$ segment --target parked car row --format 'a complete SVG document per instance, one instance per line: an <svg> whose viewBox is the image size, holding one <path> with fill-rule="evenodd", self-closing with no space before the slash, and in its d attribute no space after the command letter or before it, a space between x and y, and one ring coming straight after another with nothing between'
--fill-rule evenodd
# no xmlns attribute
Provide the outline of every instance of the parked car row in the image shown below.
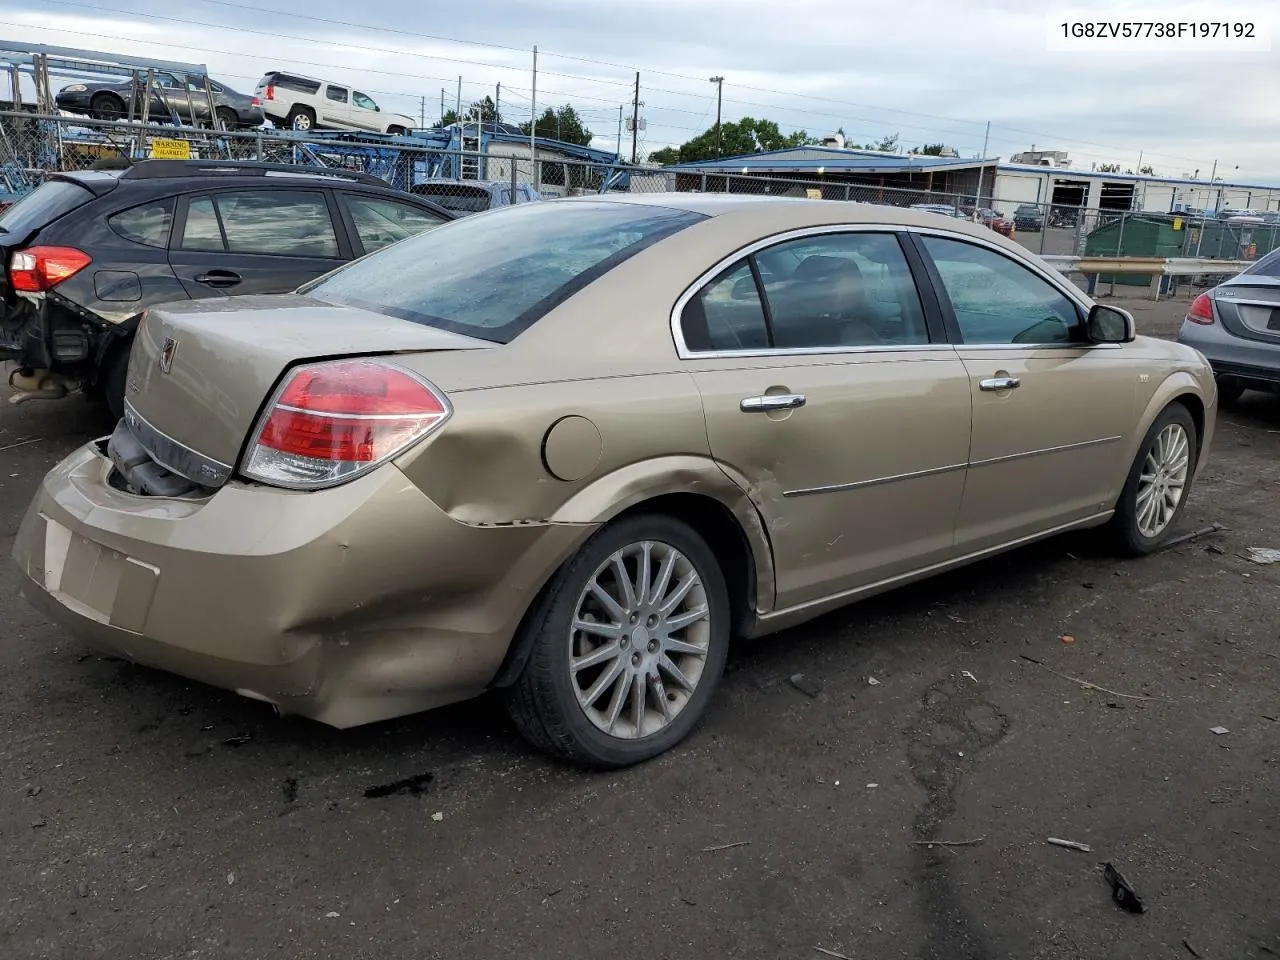
<svg viewBox="0 0 1280 960"><path fill-rule="evenodd" d="M241 94L223 83L205 78L189 78L165 71L154 72L147 117L155 122L164 122L175 115L181 123L194 126L219 126L229 130L257 127L269 119L275 126L303 130L323 129L403 135L412 131L416 125L412 117L383 111L372 97L348 85L281 71L268 71L259 82L253 95ZM63 87L54 99L59 110L103 120L141 118L148 87L145 82L103 80L74 83ZM210 117L210 98L214 106Z"/></svg>
<svg viewBox="0 0 1280 960"><path fill-rule="evenodd" d="M122 416L112 432L73 453L46 476L14 540L26 597L97 649L199 680L343 728L500 691L520 732L546 752L591 767L618 767L652 758L680 742L708 710L734 637L771 634L863 597L1063 531L1099 527L1123 553L1156 551L1171 536L1212 441L1217 396L1210 366L1189 346L1136 337L1132 316L1091 299L1025 249L963 218L863 204L689 193L572 198L463 217L360 176L284 167L146 162L129 170L55 176L2 219L6 302L38 349L61 363L112 355Z"/></svg>

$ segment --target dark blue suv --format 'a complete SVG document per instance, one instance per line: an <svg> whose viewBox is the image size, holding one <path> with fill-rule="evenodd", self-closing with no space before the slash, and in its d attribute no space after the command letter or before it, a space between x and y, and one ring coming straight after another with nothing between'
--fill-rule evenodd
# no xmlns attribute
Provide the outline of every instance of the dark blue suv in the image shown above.
<svg viewBox="0 0 1280 960"><path fill-rule="evenodd" d="M148 307L168 301L248 294L283 293L367 253L455 218L454 213L425 198L409 195L363 173L250 162L148 160L123 169L51 174L38 189L0 214L0 360L17 362L9 383L20 394L56 397L82 387L101 393L116 414L120 412L129 351L140 315Z"/></svg>

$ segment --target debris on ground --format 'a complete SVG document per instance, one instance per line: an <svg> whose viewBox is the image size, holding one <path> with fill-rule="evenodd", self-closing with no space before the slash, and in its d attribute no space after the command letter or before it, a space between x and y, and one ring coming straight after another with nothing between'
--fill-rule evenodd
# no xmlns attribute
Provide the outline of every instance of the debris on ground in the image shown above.
<svg viewBox="0 0 1280 960"><path fill-rule="evenodd" d="M1192 532L1173 538L1162 545L1159 549L1163 551L1175 546L1192 541L1210 534L1225 531L1226 527L1216 522L1208 526Z"/></svg>
<svg viewBox="0 0 1280 960"><path fill-rule="evenodd" d="M703 848L702 852L706 853L711 852L716 852L749 845L751 841L745 840L718 845L711 846Z"/></svg>
<svg viewBox="0 0 1280 960"><path fill-rule="evenodd" d="M1208 553L1218 555L1222 555L1226 553L1222 548L1214 544L1207 544L1204 549Z"/></svg>
<svg viewBox="0 0 1280 960"><path fill-rule="evenodd" d="M42 792L42 787L39 785L31 784L26 787L26 796L34 798Z"/></svg>
<svg viewBox="0 0 1280 960"><path fill-rule="evenodd" d="M983 836L972 839L956 841L932 840L917 840L911 841L912 845L916 845L930 847L936 846L943 847L958 847L974 845L984 841L987 837Z"/></svg>
<svg viewBox="0 0 1280 960"><path fill-rule="evenodd" d="M1145 906L1134 888L1124 876L1110 861L1104 864L1104 878L1112 888L1112 896L1117 905L1129 912L1136 913L1145 913Z"/></svg>
<svg viewBox="0 0 1280 960"><path fill-rule="evenodd" d="M86 898L89 896L89 886L87 881L82 880L77 883L76 890L77 897Z"/></svg>
<svg viewBox="0 0 1280 960"><path fill-rule="evenodd" d="M233 872L229 872L226 876L226 881L227 885L234 885L235 881L235 875Z"/></svg>
<svg viewBox="0 0 1280 960"><path fill-rule="evenodd" d="M1280 549L1256 547L1249 547L1246 553L1245 558L1251 562L1262 565L1274 564L1280 561Z"/></svg>
<svg viewBox="0 0 1280 960"><path fill-rule="evenodd" d="M381 785L371 786L364 791L364 797L371 799L384 797L399 793L408 793L415 796L423 793L426 786L435 778L430 771L390 783Z"/></svg>
<svg viewBox="0 0 1280 960"><path fill-rule="evenodd" d="M1046 843L1060 847L1087 853L1091 852L1091 847L1083 843L1052 837L1048 837Z"/></svg>
<svg viewBox="0 0 1280 960"><path fill-rule="evenodd" d="M877 686L881 684L880 680L873 676L869 676L867 681L869 685L873 686Z"/></svg>
<svg viewBox="0 0 1280 960"><path fill-rule="evenodd" d="M1197 951L1195 947L1191 944L1187 938L1182 938L1182 944L1189 953L1194 957L1199 958L1203 958L1203 955Z"/></svg>
<svg viewBox="0 0 1280 960"><path fill-rule="evenodd" d="M1061 641L1065 644L1072 644L1075 642L1075 638L1073 635L1064 633L1060 637Z"/></svg>
<svg viewBox="0 0 1280 960"><path fill-rule="evenodd" d="M244 734L224 739L223 743L229 746L238 747L247 743L251 742L252 738L251 734Z"/></svg>
<svg viewBox="0 0 1280 960"><path fill-rule="evenodd" d="M967 670L961 671L961 676L972 681L976 683L978 682L976 676L971 672Z"/></svg>
<svg viewBox="0 0 1280 960"><path fill-rule="evenodd" d="M1229 729L1224 726L1217 726L1210 728L1210 732L1216 735L1225 735L1229 733Z"/></svg>
<svg viewBox="0 0 1280 960"><path fill-rule="evenodd" d="M48 821L44 816L41 816L34 820L33 820L31 825L33 829L39 829L45 827Z"/></svg>
<svg viewBox="0 0 1280 960"><path fill-rule="evenodd" d="M1155 701L1164 699L1155 697L1135 695L1117 692L1085 680L1071 676L1056 670L1048 666L1042 661L1026 655L1020 655L1020 658L1037 665L1062 678L1078 684L1084 688L1104 693L1124 699L1139 701ZM1164 702L1172 702L1165 699Z"/></svg>
<svg viewBox="0 0 1280 960"><path fill-rule="evenodd" d="M283 796L286 803L291 803L296 800L298 792L298 782L296 778L290 777L285 779L282 789Z"/></svg>
<svg viewBox="0 0 1280 960"><path fill-rule="evenodd" d="M801 673L797 673L789 676L789 683L798 690L811 698L815 698L822 692L822 685Z"/></svg>
<svg viewBox="0 0 1280 960"><path fill-rule="evenodd" d="M439 811L432 814L431 818L433 822L441 822L444 818L444 813Z"/></svg>
<svg viewBox="0 0 1280 960"><path fill-rule="evenodd" d="M851 958L837 952L821 947L814 946L815 951L838 960L851 960Z"/></svg>
<svg viewBox="0 0 1280 960"><path fill-rule="evenodd" d="M872 782L867 784L866 787L869 789L874 789L879 787L879 783Z"/></svg>
<svg viewBox="0 0 1280 960"><path fill-rule="evenodd" d="M339 912L334 911L330 911L325 914L325 918L334 919L338 918L341 916Z"/></svg>

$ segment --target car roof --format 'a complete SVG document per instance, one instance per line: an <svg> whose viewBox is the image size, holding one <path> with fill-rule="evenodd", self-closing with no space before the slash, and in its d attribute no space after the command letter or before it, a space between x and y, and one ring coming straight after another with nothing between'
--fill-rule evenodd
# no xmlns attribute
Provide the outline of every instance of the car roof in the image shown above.
<svg viewBox="0 0 1280 960"><path fill-rule="evenodd" d="M560 204L565 203L600 202L646 204L699 213L709 217L738 216L750 217L753 212L789 210L798 226L846 223L851 224L883 224L901 226L938 227L942 222L950 232L971 232L975 236L993 240L999 236L985 227L976 227L967 221L929 211L897 206L851 201L748 195L680 192L645 194L605 194L554 199L546 202Z"/></svg>

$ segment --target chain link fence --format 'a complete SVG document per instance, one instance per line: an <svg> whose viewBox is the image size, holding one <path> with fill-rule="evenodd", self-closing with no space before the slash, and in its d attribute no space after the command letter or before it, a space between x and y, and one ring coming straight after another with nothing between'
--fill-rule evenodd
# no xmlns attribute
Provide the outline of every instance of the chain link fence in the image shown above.
<svg viewBox="0 0 1280 960"><path fill-rule="evenodd" d="M0 111L0 204L24 195L52 171L72 171L157 157L263 161L309 168L339 168L374 175L396 188L422 194L462 214L538 198L613 192L652 193L671 191L764 195L821 199L923 209L981 223L1041 255L1105 257L1188 257L1229 260L1253 260L1280 246L1280 213L1225 220L1187 214L1089 208L1023 202L1000 197L1000 185L987 180L967 194L808 178L719 173L579 160L559 153L552 144L532 152L526 142L463 140L470 148L451 150L379 135L297 132L272 129L229 131ZM1147 286L1147 276L1099 277L1113 293L1117 285ZM1177 280L1198 287L1219 282L1226 272ZM1171 277L1161 292L1175 292Z"/></svg>

